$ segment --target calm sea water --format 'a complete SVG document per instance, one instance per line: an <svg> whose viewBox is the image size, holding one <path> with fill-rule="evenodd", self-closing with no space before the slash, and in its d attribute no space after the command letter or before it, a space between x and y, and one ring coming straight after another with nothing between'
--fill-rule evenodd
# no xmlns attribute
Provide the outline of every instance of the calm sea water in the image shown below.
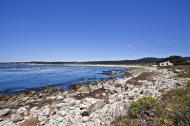
<svg viewBox="0 0 190 126"><path fill-rule="evenodd" d="M110 76L108 75L102 74L103 71L114 70L124 71L124 68L118 67L112 67L92 66L76 66L56 65L47 65L17 64L0 64L0 92L5 92L9 93L28 89L33 88L39 88L47 86L55 86L62 87L66 89L68 89L69 85L73 83L77 83L90 81L102 79L106 79L110 78ZM119 77L123 75L124 74L120 71L117 75L111 76L112 77Z"/></svg>

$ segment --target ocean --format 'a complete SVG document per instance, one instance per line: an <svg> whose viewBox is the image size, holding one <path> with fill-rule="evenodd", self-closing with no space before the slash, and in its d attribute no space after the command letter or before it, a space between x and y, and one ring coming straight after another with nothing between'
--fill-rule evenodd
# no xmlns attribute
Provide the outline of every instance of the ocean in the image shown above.
<svg viewBox="0 0 190 126"><path fill-rule="evenodd" d="M41 65L35 64L0 64L0 92L7 93L11 93L28 90L42 88L48 86L53 86L61 88L68 89L70 84L79 83L91 82L93 81L106 79L118 77L122 77L124 72L123 72L126 68L119 67L105 66L81 66L73 65L51 64L53 65L45 64L39 64ZM110 70L116 70L118 71L116 75L112 75L112 76L104 74L103 73L104 71L108 71Z"/></svg>

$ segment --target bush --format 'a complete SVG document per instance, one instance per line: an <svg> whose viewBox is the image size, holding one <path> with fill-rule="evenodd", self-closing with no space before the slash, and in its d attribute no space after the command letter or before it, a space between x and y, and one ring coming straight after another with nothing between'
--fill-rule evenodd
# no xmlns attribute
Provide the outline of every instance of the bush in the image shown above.
<svg viewBox="0 0 190 126"><path fill-rule="evenodd" d="M132 118L136 118L140 117L141 114L145 111L149 109L155 105L156 101L157 100L153 97L145 97L138 99L139 100L133 102L131 105L130 109L129 110L129 116Z"/></svg>
<svg viewBox="0 0 190 126"><path fill-rule="evenodd" d="M184 107L186 108L181 111L177 113L176 114L175 121L174 122L176 126L189 126L190 124L190 104L187 105L189 106Z"/></svg>
<svg viewBox="0 0 190 126"><path fill-rule="evenodd" d="M187 84L187 88L190 88L190 81L188 81Z"/></svg>

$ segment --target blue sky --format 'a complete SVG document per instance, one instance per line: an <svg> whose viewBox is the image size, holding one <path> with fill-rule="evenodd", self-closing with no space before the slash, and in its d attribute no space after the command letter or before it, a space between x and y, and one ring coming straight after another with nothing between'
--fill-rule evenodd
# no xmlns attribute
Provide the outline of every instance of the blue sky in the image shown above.
<svg viewBox="0 0 190 126"><path fill-rule="evenodd" d="M65 61L103 60L135 59L145 57L165 57L171 55L177 55L190 56L190 0L0 0L0 61Z"/></svg>

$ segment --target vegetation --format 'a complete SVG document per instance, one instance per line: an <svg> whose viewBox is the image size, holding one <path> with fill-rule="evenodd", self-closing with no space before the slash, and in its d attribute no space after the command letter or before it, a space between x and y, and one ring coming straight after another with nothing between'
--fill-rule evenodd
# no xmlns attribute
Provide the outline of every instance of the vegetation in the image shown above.
<svg viewBox="0 0 190 126"><path fill-rule="evenodd" d="M190 124L190 105L187 105L186 107L176 114L175 120L174 124L177 126L189 126Z"/></svg>
<svg viewBox="0 0 190 126"><path fill-rule="evenodd" d="M128 116L117 118L113 123L113 125L118 126L168 126L189 126L190 122L190 82L188 82L187 86L183 88L175 89L172 90L162 96L161 100L156 100L155 98L151 97L145 97L133 102L130 107L129 111Z"/></svg>
<svg viewBox="0 0 190 126"><path fill-rule="evenodd" d="M129 117L133 118L137 118L141 116L143 113L145 111L149 109L155 105L156 101L156 99L152 97L144 97L136 101L134 101L131 105L131 106L129 110Z"/></svg>
<svg viewBox="0 0 190 126"><path fill-rule="evenodd" d="M171 56L169 57L164 59L159 61L159 62L168 61L172 62L174 65L174 66L183 65L187 65L188 64L187 60L188 62L188 58L183 57L179 56Z"/></svg>
<svg viewBox="0 0 190 126"><path fill-rule="evenodd" d="M184 73L180 73L176 76L178 77L183 78L190 78L190 72L182 72Z"/></svg>

